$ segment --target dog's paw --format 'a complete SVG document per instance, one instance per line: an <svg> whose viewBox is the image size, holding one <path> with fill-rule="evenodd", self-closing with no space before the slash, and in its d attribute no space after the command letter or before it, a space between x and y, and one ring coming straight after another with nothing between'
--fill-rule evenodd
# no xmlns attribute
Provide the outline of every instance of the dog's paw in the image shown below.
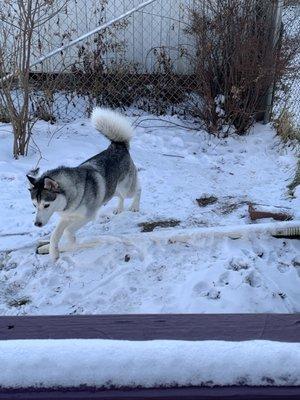
<svg viewBox="0 0 300 400"><path fill-rule="evenodd" d="M114 216L115 215L119 214L123 212L123 209L117 208L113 211Z"/></svg>
<svg viewBox="0 0 300 400"><path fill-rule="evenodd" d="M42 255L49 254L49 247L50 247L49 243L43 244L45 243L42 243L38 245L36 249L36 253Z"/></svg>
<svg viewBox="0 0 300 400"><path fill-rule="evenodd" d="M139 206L131 206L129 209L129 211L134 212L139 212Z"/></svg>

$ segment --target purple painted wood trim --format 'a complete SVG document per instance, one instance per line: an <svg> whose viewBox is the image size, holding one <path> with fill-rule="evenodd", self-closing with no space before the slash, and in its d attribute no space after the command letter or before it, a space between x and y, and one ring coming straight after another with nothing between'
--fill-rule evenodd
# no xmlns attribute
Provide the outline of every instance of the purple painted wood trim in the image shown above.
<svg viewBox="0 0 300 400"><path fill-rule="evenodd" d="M0 399L11 400L20 399L25 400L87 400L91 399L104 400L109 400L113 399L122 400L145 400L143 399L154 400L213 400L217 399L228 400L299 400L300 396L300 387L260 387L234 386L232 387L218 387L208 388L202 387L174 388L166 389L162 388L154 389L137 389L129 390L125 389L119 390L98 390L91 388L85 388L77 389L71 388L63 390L46 390L42 391L32 390L16 390L0 391Z"/></svg>
<svg viewBox="0 0 300 400"><path fill-rule="evenodd" d="M94 338L138 340L163 339L192 340L243 340L260 339L290 342L300 342L300 314L161 314L153 315L142 315L42 316L0 317L0 340L20 339L65 338ZM216 399L233 400L296 400L300 399L300 387L258 387L237 386L231 387L197 388L193 387L185 388L129 389L107 390L91 388L72 388L64 389L56 388L44 390L26 388L15 390L0 389L0 399L52 400L56 399L65 400L86 400L91 399L106 400L113 399L140 400L144 399L167 400L212 400Z"/></svg>
<svg viewBox="0 0 300 400"><path fill-rule="evenodd" d="M163 339L186 340L230 340L234 341L258 339L292 342L300 342L300 314L155 314L148 314L144 315L91 315L69 316L0 316L0 340L14 339L77 338L93 338L139 340Z"/></svg>

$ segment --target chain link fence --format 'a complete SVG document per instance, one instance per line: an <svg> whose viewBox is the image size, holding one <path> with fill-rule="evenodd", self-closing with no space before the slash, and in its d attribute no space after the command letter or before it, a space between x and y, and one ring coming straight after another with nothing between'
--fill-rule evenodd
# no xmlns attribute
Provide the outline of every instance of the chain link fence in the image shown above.
<svg viewBox="0 0 300 400"><path fill-rule="evenodd" d="M299 100L300 96L300 53L298 48L298 52L295 56L293 63L295 69L293 74L284 79L281 85L276 92L274 98L274 116L276 117L285 110L288 111L293 119L294 124L300 128L300 104ZM300 2L297 0L287 0L284 4L282 12L282 19L281 17L282 29L287 33L285 34L294 40L299 42L300 38L299 36L300 30Z"/></svg>
<svg viewBox="0 0 300 400"><path fill-rule="evenodd" d="M192 68L186 57L186 48L193 47L191 38L183 31L189 20L189 12L193 2L188 0L157 0L151 4L56 55L38 65L31 71L32 81L38 95L34 105L36 113L43 119L71 119L87 116L94 105L103 105L114 108L131 106L156 114L175 112L176 105L180 104L191 90L192 82ZM139 5L141 0L69 0L62 11L52 20L40 30L37 40L36 56L40 56L72 40L102 24Z"/></svg>
<svg viewBox="0 0 300 400"><path fill-rule="evenodd" d="M196 89L202 84L195 74L195 59L197 52L195 38L188 32L191 26L191 11L208 0L157 0L140 10L68 48L32 68L30 73L31 95L31 112L38 118L49 121L70 120L88 116L94 104L112 107L133 107L137 109L156 114L172 113L197 115L193 112L203 106L203 100ZM33 39L32 57L36 59L67 43L81 35L139 5L142 0L69 0L65 2L61 0L51 2L54 16L38 28ZM300 107L298 99L300 94L300 77L294 77L286 82L276 93L274 104L275 114L284 106L290 107L296 121L300 122ZM300 29L299 2L292 1L285 5L282 19L284 27L289 29L290 35L298 36ZM267 2L271 7L277 0L257 1L257 15L266 19L270 8L266 8ZM217 97L216 110L222 114L221 97ZM15 94L17 101L21 101L22 95L16 85ZM300 62L299 55L295 62Z"/></svg>

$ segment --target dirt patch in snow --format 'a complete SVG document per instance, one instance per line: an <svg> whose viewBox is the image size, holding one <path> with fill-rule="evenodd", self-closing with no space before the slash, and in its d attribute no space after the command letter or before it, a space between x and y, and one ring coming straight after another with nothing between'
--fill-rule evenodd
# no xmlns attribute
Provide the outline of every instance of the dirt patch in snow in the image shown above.
<svg viewBox="0 0 300 400"><path fill-rule="evenodd" d="M171 220L165 220L146 222L142 222L137 225L140 227L141 227L141 232L152 232L155 228L159 227L162 228L166 228L175 227L179 225L181 221L173 219L169 219Z"/></svg>
<svg viewBox="0 0 300 400"><path fill-rule="evenodd" d="M200 207L205 207L212 204L216 203L218 200L218 198L214 196L204 196L200 198L195 199Z"/></svg>

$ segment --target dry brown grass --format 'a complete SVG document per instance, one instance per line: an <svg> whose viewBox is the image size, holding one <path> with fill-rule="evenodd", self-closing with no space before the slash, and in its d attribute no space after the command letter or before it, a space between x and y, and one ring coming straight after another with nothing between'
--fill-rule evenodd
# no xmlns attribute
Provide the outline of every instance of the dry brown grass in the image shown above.
<svg viewBox="0 0 300 400"><path fill-rule="evenodd" d="M186 30L195 37L196 55L194 60L198 87L197 92L203 100L203 106L198 109L198 117L204 121L208 131L214 134L223 133L225 128L229 133L232 127L239 135L247 132L257 117L269 112L269 103L270 91L281 81L284 76L293 72L292 62L299 47L299 42L296 37L287 36L284 30L274 25L275 12L274 3L270 1L242 0L229 0L223 1L207 0L203 2L197 2L191 14L191 28Z"/></svg>
<svg viewBox="0 0 300 400"><path fill-rule="evenodd" d="M296 142L300 142L300 127L296 126L295 122L294 121L294 117L292 113L286 109L283 109L278 117L274 119L273 125L277 133L277 134L284 143Z"/></svg>
<svg viewBox="0 0 300 400"><path fill-rule="evenodd" d="M295 174L293 181L288 185L288 189L290 194L293 195L294 190L299 184L300 186L300 158L299 158Z"/></svg>

